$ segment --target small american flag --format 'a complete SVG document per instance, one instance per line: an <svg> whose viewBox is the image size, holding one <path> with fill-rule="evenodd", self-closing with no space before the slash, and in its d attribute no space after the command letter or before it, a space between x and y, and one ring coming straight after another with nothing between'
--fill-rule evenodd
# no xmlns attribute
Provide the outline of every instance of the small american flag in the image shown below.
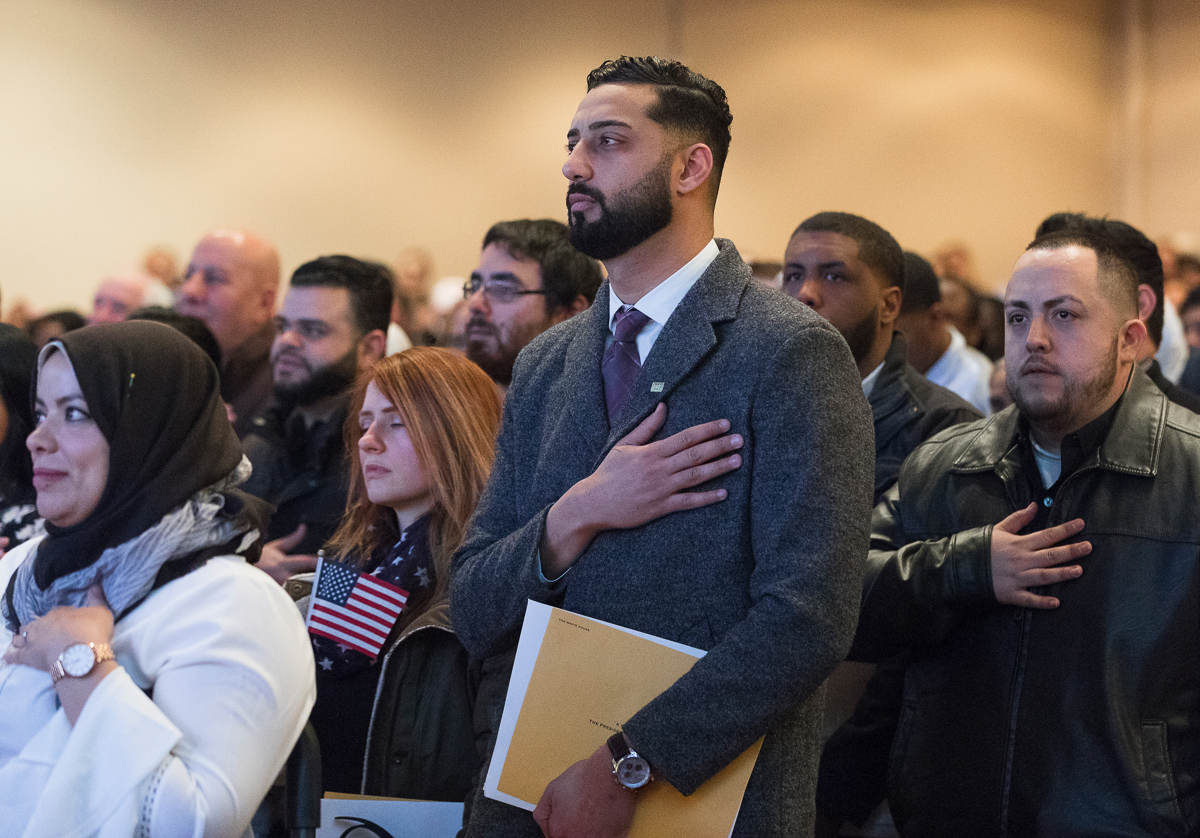
<svg viewBox="0 0 1200 838"><path fill-rule="evenodd" d="M307 624L310 633L329 638L340 644L373 658L377 657L408 598L408 592L369 574L363 574L346 564L320 559L317 570L317 580L310 603Z"/></svg>

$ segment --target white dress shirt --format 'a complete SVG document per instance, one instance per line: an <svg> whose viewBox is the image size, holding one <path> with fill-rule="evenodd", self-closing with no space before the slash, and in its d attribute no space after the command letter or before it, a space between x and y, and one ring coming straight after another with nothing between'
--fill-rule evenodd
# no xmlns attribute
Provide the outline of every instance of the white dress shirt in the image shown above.
<svg viewBox="0 0 1200 838"><path fill-rule="evenodd" d="M714 240L710 240L708 244L692 259L677 271L645 294L633 307L651 318L638 336L637 343L640 363L644 363L652 347L672 313L688 292L719 254L719 249ZM612 341L613 323L620 308L625 305L610 286L609 302L610 315L609 323L610 335L605 344Z"/></svg>
<svg viewBox="0 0 1200 838"><path fill-rule="evenodd" d="M951 345L925 374L929 380L953 392L979 409L984 416L990 415L990 379L993 368L991 361L981 352L967 345L964 336L952 326L948 326L951 336Z"/></svg>

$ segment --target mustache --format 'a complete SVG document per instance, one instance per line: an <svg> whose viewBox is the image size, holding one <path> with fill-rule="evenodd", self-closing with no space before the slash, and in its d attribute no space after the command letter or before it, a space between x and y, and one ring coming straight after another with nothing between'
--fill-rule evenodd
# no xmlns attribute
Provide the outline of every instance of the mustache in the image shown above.
<svg viewBox="0 0 1200 838"><path fill-rule="evenodd" d="M1045 372L1058 373L1059 371L1056 366L1039 357L1031 357L1024 362L1019 371L1022 374L1035 371L1040 372Z"/></svg>
<svg viewBox="0 0 1200 838"><path fill-rule="evenodd" d="M484 315L476 311L473 311L466 325L466 330L477 329L489 332L487 333L495 334L497 330L495 325L489 322Z"/></svg>
<svg viewBox="0 0 1200 838"><path fill-rule="evenodd" d="M273 365L285 358L302 366L307 372L311 373L312 369L311 364L300 354L292 351L284 350L273 356L270 360Z"/></svg>
<svg viewBox="0 0 1200 838"><path fill-rule="evenodd" d="M566 195L568 199L572 195L583 195L592 199L604 209L605 204L603 194L597 189L586 184L580 183L573 183L568 186Z"/></svg>

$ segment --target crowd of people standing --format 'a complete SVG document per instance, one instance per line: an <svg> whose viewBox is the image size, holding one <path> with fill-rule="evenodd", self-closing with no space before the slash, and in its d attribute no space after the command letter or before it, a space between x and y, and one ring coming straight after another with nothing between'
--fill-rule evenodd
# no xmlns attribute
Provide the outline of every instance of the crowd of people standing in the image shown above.
<svg viewBox="0 0 1200 838"><path fill-rule="evenodd" d="M567 220L501 220L482 236L478 266L440 327L424 313L429 288L380 263L344 255L318 256L294 270L280 296L280 255L261 234L220 228L199 240L168 299L145 272L105 279L88 325L43 322L39 341L12 327L0 328L0 650L0 836L273 835L280 829L270 790L302 728L311 722L320 742L326 791L465 802L463 836L625 836L650 783L665 783L688 796L762 738L732 835L1185 835L1200 829L1200 511L1200 406L1184 348L1196 302L1169 284L1157 247L1124 222L1069 212L1048 215L1017 259L1002 300L979 293L950 260L937 269L873 221L839 209L796 220L777 280L757 280L731 240L715 237L714 216L733 118L722 88L676 61L623 57L595 68L567 132ZM515 647L529 599L706 651L692 669L551 781L532 813L484 795L482 780L496 742ZM847 658L874 665L870 679L830 732L824 686ZM395 604L366 616L354 590Z"/></svg>

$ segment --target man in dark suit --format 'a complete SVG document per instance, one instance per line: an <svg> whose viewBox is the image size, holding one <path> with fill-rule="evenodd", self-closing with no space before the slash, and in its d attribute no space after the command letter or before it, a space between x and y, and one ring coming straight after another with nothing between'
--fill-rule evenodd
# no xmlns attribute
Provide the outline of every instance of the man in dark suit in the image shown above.
<svg viewBox="0 0 1200 838"><path fill-rule="evenodd" d="M865 218L845 212L822 212L803 221L793 234L786 249L782 291L814 309L837 328L849 344L872 411L875 434L875 503L895 481L903 461L922 441L948 426L981 418L980 412L954 393L928 380L906 362L906 337L894 330L904 296L907 275L918 270L933 276L933 268L917 254L905 253L888 231Z"/></svg>
<svg viewBox="0 0 1200 838"><path fill-rule="evenodd" d="M520 354L507 400L493 476L455 566L452 606L458 635L474 656L496 657L515 645L528 598L708 650L688 674L626 721L621 732L548 785L534 814L475 795L467 835L625 835L639 795L617 782L613 764L645 758L653 778L688 795L765 734L734 833L758 838L811 832L823 680L844 654L855 620L871 497L873 445L870 416L849 349L832 325L794 301L756 283L731 242L713 239L715 201L732 119L722 89L674 61L622 58L595 69L568 133L568 209L573 245L605 263L609 276L591 309L544 332Z"/></svg>

